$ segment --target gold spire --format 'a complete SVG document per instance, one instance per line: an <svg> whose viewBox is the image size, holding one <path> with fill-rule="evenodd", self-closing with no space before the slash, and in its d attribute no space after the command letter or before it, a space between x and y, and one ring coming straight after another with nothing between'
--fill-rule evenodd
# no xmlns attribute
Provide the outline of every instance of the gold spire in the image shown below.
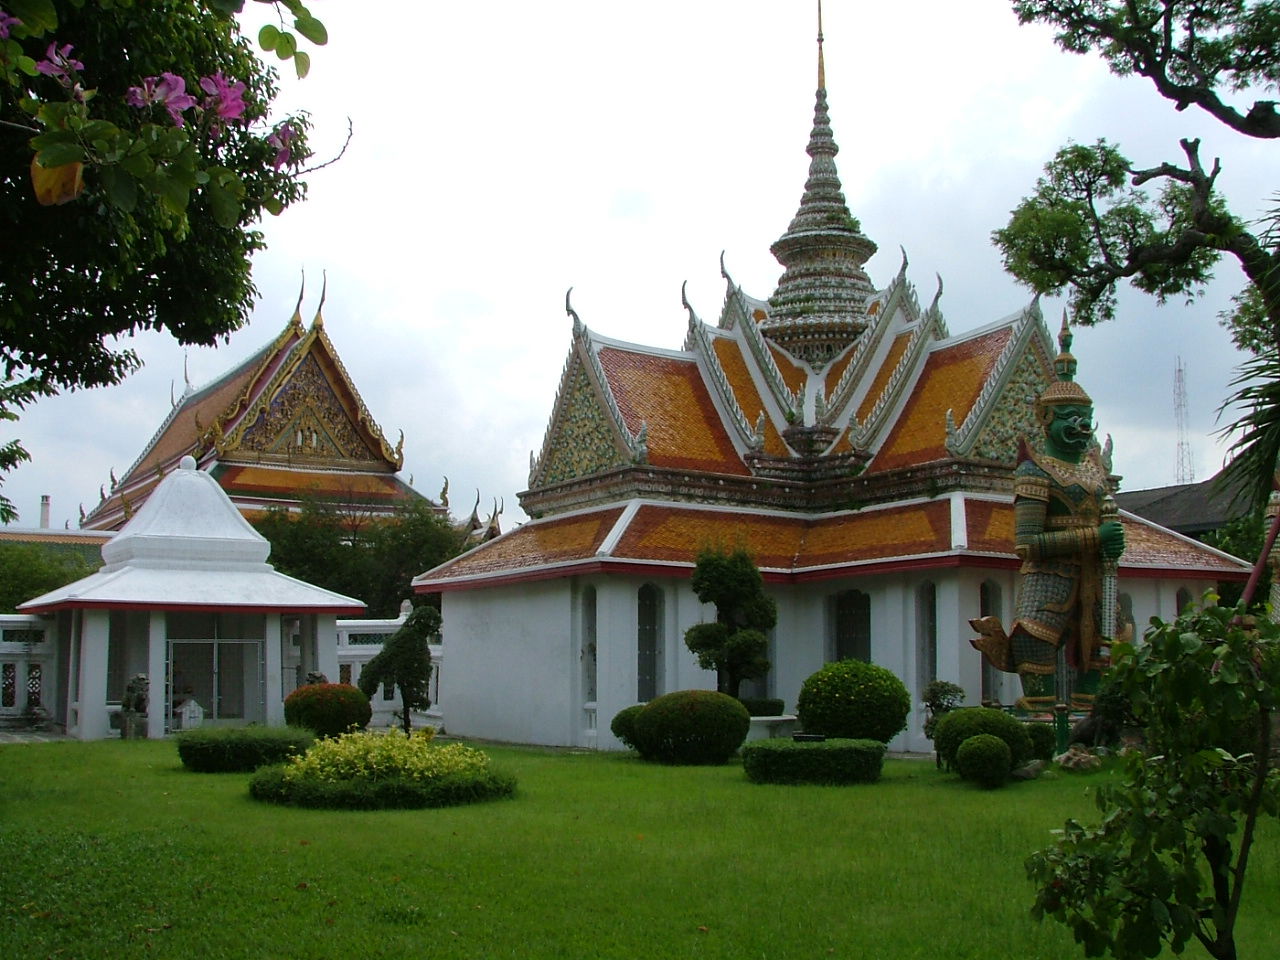
<svg viewBox="0 0 1280 960"><path fill-rule="evenodd" d="M817 39L818 45L818 89L825 89L825 69L823 51L822 7L821 0L818 0L818 35Z"/></svg>

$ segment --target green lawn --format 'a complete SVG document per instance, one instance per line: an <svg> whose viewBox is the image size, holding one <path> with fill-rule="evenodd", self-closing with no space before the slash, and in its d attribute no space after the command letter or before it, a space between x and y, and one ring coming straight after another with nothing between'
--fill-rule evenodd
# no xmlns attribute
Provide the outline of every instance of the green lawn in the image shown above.
<svg viewBox="0 0 1280 960"><path fill-rule="evenodd" d="M186 773L171 742L113 741L0 746L0 953L3 957L344 958L703 958L907 958L1070 958L1084 956L1062 926L1032 922L1022 862L1067 816L1092 817L1091 778L1062 776L985 793L936 770L930 761L889 761L882 783L851 788L750 785L739 766L667 769L618 755L489 748L496 761L520 778L516 799L443 810L364 813L304 811L258 804L247 797L247 775ZM1240 935L1242 959L1280 956L1280 835L1269 823L1253 863Z"/></svg>

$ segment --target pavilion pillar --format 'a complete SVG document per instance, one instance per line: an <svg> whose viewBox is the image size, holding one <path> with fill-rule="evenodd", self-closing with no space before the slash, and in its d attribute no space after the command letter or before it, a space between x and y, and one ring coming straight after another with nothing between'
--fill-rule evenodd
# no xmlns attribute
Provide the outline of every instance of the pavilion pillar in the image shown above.
<svg viewBox="0 0 1280 960"><path fill-rule="evenodd" d="M337 647L337 639L336 614L315 614L313 619L314 637L315 669L322 673L333 682L337 682L339 674Z"/></svg>
<svg viewBox="0 0 1280 960"><path fill-rule="evenodd" d="M95 609L82 611L79 669L79 738L86 740L106 739L110 730L107 702L107 662L109 635L109 611Z"/></svg>
<svg viewBox="0 0 1280 960"><path fill-rule="evenodd" d="M150 680L147 722L147 737L153 739L163 738L166 731L166 722L172 703L172 693L168 690L167 663L167 617L165 611L151 610L149 618L148 641L148 675Z"/></svg>
<svg viewBox="0 0 1280 960"><path fill-rule="evenodd" d="M266 725L271 726L284 726L284 712L282 690L282 616L278 614L267 615L264 638L265 702Z"/></svg>

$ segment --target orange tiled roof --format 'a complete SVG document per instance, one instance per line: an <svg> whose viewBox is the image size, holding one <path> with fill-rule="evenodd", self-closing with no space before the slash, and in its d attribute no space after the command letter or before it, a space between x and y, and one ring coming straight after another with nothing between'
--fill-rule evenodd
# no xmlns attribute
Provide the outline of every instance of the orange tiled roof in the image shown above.
<svg viewBox="0 0 1280 960"><path fill-rule="evenodd" d="M215 471L216 480L230 496L282 494L293 497L305 494L319 495L352 496L365 500L392 500L406 498L407 492L394 475L345 472L306 471L268 465L237 466L228 465Z"/></svg>
<svg viewBox="0 0 1280 960"><path fill-rule="evenodd" d="M929 357L895 425L868 468L873 471L912 466L945 458L945 416L948 409L952 410L955 424L962 424L969 413L996 361L1012 334L1011 327L1002 328L934 351Z"/></svg>
<svg viewBox="0 0 1280 960"><path fill-rule="evenodd" d="M756 386L750 375L741 345L737 340L724 337L715 337L712 341L714 350L737 401L749 425L754 427L760 414L765 408ZM788 450L772 421L766 413L764 451L769 455L779 457L787 456Z"/></svg>
<svg viewBox="0 0 1280 960"><path fill-rule="evenodd" d="M828 367L824 380L824 388L826 397L828 401L856 352L854 349L846 349L843 354L839 357Z"/></svg>
<svg viewBox="0 0 1280 960"><path fill-rule="evenodd" d="M870 388L858 408L856 418L859 423L865 422L882 394L911 340L911 331L905 331L896 336L883 362L877 371Z"/></svg>
<svg viewBox="0 0 1280 960"><path fill-rule="evenodd" d="M970 549L982 552L1012 554L1014 549L1014 513L1012 504L985 500L968 499L966 505L967 541Z"/></svg>
<svg viewBox="0 0 1280 960"><path fill-rule="evenodd" d="M786 354L772 343L766 343L778 367L786 386L794 393L803 395L807 381L807 373Z"/></svg>
<svg viewBox="0 0 1280 960"><path fill-rule="evenodd" d="M600 511L532 522L488 542L434 569L430 579L458 579L500 572L515 571L593 557L623 511L621 506Z"/></svg>
<svg viewBox="0 0 1280 960"><path fill-rule="evenodd" d="M814 522L808 533L799 566L818 567L944 552L950 548L950 504L945 499L926 503L840 514Z"/></svg>
<svg viewBox="0 0 1280 960"><path fill-rule="evenodd" d="M639 509L612 553L613 557L621 559L693 563L701 550L707 547L744 548L750 552L758 566L768 569L791 570L802 546L807 522L803 517L686 509L671 506L647 504Z"/></svg>
<svg viewBox="0 0 1280 960"><path fill-rule="evenodd" d="M599 350L600 362L628 429L635 434L647 423L649 463L657 466L746 476L749 472L736 451L714 406L695 363L691 360L608 347Z"/></svg>
<svg viewBox="0 0 1280 960"><path fill-rule="evenodd" d="M1202 545L1134 516L1121 514L1125 532L1125 551L1121 560L1122 567L1127 566L1174 568L1194 567L1203 570L1212 570L1227 574L1235 574L1241 579L1249 573L1249 565L1242 562L1235 563L1220 556Z"/></svg>

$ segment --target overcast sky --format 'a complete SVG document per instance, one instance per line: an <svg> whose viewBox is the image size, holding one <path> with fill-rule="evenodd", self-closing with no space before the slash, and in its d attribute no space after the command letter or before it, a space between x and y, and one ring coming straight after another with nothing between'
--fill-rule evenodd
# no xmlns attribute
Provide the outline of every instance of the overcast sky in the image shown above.
<svg viewBox="0 0 1280 960"><path fill-rule="evenodd" d="M573 0L355 4L313 0L332 38L313 54L311 77L287 84L282 106L310 109L320 158L339 149L350 116L356 135L342 161L312 176L309 201L264 224L270 248L253 265L261 298L250 324L217 349L184 349L165 336L146 335L133 342L147 366L120 386L46 399L25 413L16 430L34 457L4 482L25 527L37 524L40 494L51 494L53 526L78 525L78 503L91 510L112 469L122 477L168 413L171 392L182 393L184 356L196 387L216 377L275 337L290 318L305 269L304 319L310 324L327 273L326 328L375 419L392 442L405 431L405 478L433 498L448 475L454 515L504 499L506 527L523 519L515 495L526 487L530 451L540 448L571 338L564 291L586 325L607 336L674 349L683 342L687 320L679 298L683 280L697 315L714 323L725 293L718 258L751 296L768 297L782 271L767 249L785 229L803 193L816 78L815 11L801 0L651 0L639 5ZM1222 157L1221 185L1238 215L1255 218L1274 194L1275 145L1241 138L1190 109L1179 115L1142 80L1113 78L1097 60L1061 53L1045 29L1019 27L1007 0L901 0L890 5L828 0L825 7L827 85L840 172L851 211L880 248L867 267L877 287L893 279L905 246L911 279L926 304L943 276L942 310L953 334L1017 312L1032 295L1003 272L990 240L1056 149L1070 140L1112 139L1139 167L1180 160L1179 137L1202 136L1205 162ZM1224 456L1215 418L1237 357L1215 319L1244 281L1234 262L1223 262L1209 293L1189 307L1129 294L1115 323L1078 332L1079 379L1094 398L1101 433L1112 433L1124 490L1174 483L1177 460L1173 388L1176 357L1185 362L1196 479L1212 476ZM1045 312L1055 330L1063 301L1046 300Z"/></svg>

